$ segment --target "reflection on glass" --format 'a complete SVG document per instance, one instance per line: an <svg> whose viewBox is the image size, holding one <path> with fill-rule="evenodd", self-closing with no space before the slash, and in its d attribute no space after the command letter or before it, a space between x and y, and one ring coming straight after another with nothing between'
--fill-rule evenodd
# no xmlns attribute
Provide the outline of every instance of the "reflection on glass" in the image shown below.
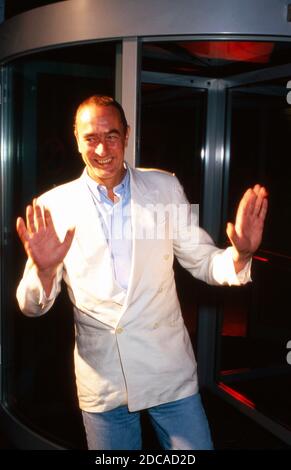
<svg viewBox="0 0 291 470"><path fill-rule="evenodd" d="M291 126L291 109L286 100L286 78L237 89L230 93L231 117L230 166L227 208L227 220L231 220L236 208L231 204L239 199L244 189L258 181L268 188L270 196L269 207L264 238L261 248L253 262L253 284L239 289L225 290L222 295L223 317L218 380L229 387L231 395L240 394L240 400L245 399L255 408L287 427L291 427L290 398L291 369L286 360L287 352L286 345L291 336L290 293L291 279L290 209L291 205L290 187L291 169L289 145Z"/></svg>
<svg viewBox="0 0 291 470"><path fill-rule="evenodd" d="M175 41L160 41L145 43L143 47L143 70L184 75L200 76L210 78L220 78L232 76L242 73L250 72L259 68L266 68L290 62L290 43L286 42L257 41L241 40L219 40Z"/></svg>

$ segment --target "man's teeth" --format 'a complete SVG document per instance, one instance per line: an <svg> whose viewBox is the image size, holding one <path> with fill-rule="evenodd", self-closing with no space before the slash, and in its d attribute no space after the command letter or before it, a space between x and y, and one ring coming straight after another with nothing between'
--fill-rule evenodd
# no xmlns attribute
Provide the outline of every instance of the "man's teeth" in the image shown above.
<svg viewBox="0 0 291 470"><path fill-rule="evenodd" d="M112 158L108 158L110 159L101 160L97 160L98 164L102 164L101 165L110 163L112 160Z"/></svg>

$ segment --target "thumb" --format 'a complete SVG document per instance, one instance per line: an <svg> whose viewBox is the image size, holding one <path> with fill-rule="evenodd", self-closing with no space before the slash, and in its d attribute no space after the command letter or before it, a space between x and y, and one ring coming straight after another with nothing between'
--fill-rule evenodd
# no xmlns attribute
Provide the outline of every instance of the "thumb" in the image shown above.
<svg viewBox="0 0 291 470"><path fill-rule="evenodd" d="M227 223L226 232L228 237L232 244L235 242L236 235L235 230L234 224L230 222Z"/></svg>
<svg viewBox="0 0 291 470"><path fill-rule="evenodd" d="M69 249L73 240L75 232L75 227L68 229L64 239L63 244L66 246L67 250Z"/></svg>

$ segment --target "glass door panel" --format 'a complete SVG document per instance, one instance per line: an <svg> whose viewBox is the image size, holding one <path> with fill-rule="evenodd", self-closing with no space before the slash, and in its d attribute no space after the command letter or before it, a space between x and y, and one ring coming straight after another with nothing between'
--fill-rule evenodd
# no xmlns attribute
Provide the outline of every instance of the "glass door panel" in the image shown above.
<svg viewBox="0 0 291 470"><path fill-rule="evenodd" d="M242 288L224 289L221 295L223 318L221 326L221 337L218 358L218 380L223 388L240 400L281 424L291 429L290 396L289 391L291 383L291 368L287 361L287 343L291 338L290 292L291 278L291 229L290 218L291 196L290 189L291 169L290 150L291 108L286 99L288 77L237 88L229 92L229 116L231 120L229 175L227 171L225 193L227 197L224 202L225 219L222 225L228 220L233 220L236 208L232 202L239 200L244 190L257 182L266 185L269 192L269 209L264 236L261 248L254 258L252 270L253 283ZM226 240L221 235L221 242Z"/></svg>
<svg viewBox="0 0 291 470"><path fill-rule="evenodd" d="M64 289L49 313L39 318L28 318L20 313L15 296L17 286L22 274L25 262L25 254L15 232L15 221L17 216L24 215L25 207L36 196L56 185L78 177L82 173L83 165L75 143L73 132L74 110L81 100L95 93L114 95L116 43L103 43L55 50L28 56L9 64L10 78L7 84L12 113L10 127L10 150L8 154L9 166L4 184L10 216L7 220L8 241L2 262L5 275L3 280L2 317L6 335L4 351L7 366L4 376L4 396L8 409L31 429L59 445L70 448L85 448L85 439L81 417L77 401L73 361L74 331L72 309Z"/></svg>

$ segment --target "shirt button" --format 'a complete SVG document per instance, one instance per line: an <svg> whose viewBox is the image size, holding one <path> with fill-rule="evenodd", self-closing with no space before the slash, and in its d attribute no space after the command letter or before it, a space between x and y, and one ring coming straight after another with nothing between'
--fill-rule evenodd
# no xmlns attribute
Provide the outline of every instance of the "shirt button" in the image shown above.
<svg viewBox="0 0 291 470"><path fill-rule="evenodd" d="M163 289L161 286L158 290L158 293L160 293L164 290Z"/></svg>
<svg viewBox="0 0 291 470"><path fill-rule="evenodd" d="M170 255L169 254L165 254L167 255L164 255L164 260L168 260Z"/></svg>
<svg viewBox="0 0 291 470"><path fill-rule="evenodd" d="M154 322L153 329L157 329L159 326L160 325L156 322L155 324Z"/></svg>
<svg viewBox="0 0 291 470"><path fill-rule="evenodd" d="M116 331L117 334L121 334L123 332L123 328L122 327L118 327L116 330Z"/></svg>

